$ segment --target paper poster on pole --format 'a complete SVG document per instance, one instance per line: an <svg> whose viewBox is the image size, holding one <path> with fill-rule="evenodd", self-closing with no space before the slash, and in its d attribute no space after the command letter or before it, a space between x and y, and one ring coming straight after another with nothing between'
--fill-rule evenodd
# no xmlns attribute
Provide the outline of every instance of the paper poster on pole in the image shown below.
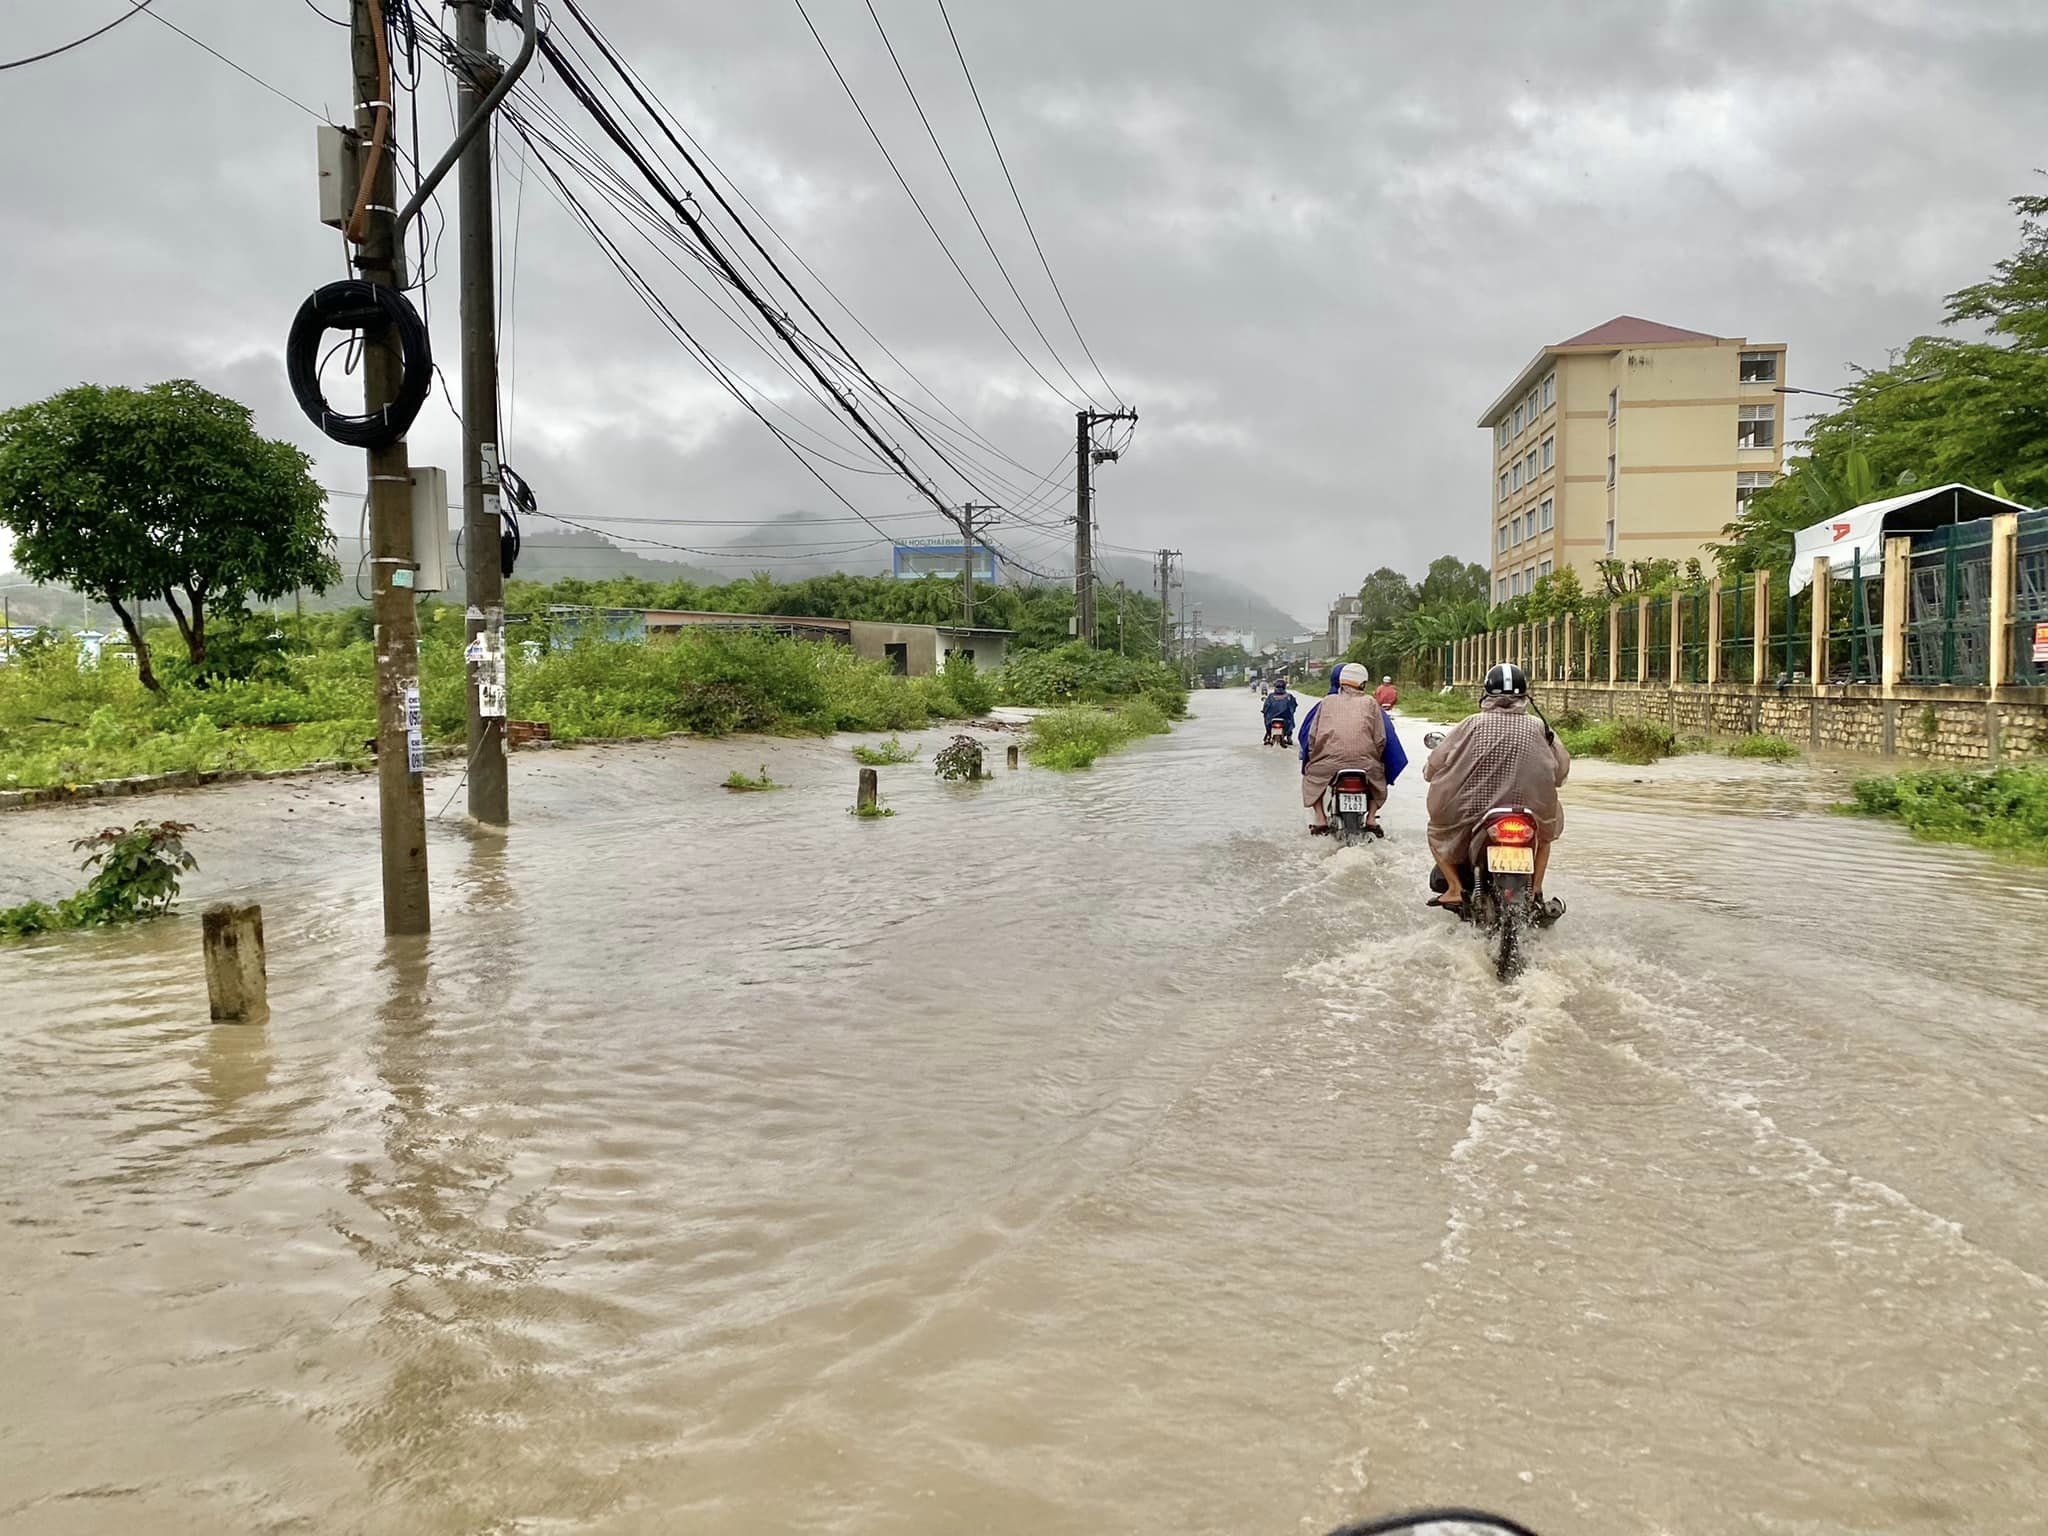
<svg viewBox="0 0 2048 1536"><path fill-rule="evenodd" d="M2048 663L2048 623L2037 623L2035 627L2032 653L2034 663Z"/></svg>
<svg viewBox="0 0 2048 1536"><path fill-rule="evenodd" d="M407 737L407 753L408 771L413 774L424 773L425 753L420 691L418 682L413 680L405 683L402 694L404 723Z"/></svg>

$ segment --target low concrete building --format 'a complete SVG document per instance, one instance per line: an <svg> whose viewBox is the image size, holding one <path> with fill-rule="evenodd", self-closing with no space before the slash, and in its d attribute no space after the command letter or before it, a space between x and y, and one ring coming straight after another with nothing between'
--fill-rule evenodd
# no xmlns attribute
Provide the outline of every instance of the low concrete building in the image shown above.
<svg viewBox="0 0 2048 1536"><path fill-rule="evenodd" d="M593 610L590 627L607 639L671 636L688 629L764 631L787 637L846 646L861 658L886 663L901 676L927 676L940 671L947 657L963 653L983 671L1005 666L1012 631L991 628L880 623L807 616L743 614L684 610Z"/></svg>

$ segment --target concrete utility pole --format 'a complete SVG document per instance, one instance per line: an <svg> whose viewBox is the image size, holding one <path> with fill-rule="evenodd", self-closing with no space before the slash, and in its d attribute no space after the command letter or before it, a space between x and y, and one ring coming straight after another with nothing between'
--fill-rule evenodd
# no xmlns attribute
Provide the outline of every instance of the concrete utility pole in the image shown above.
<svg viewBox="0 0 2048 1536"><path fill-rule="evenodd" d="M423 778L411 477L407 445L402 438L389 447L367 450L371 537L370 573L376 652L378 720L377 742L384 920L387 934L423 934L430 930ZM363 280L384 287L402 287L396 241L395 152L388 142L377 162L355 264ZM375 32L368 0L351 0L351 34L357 129L365 146L373 143L388 70L379 67L387 42ZM374 414L397 398L403 364L397 332L388 328L363 335L366 414ZM396 118L386 105L382 115L387 124Z"/></svg>
<svg viewBox="0 0 2048 1536"><path fill-rule="evenodd" d="M1115 461L1117 453L1107 450L1098 453L1093 446L1094 425L1121 420L1137 421L1135 408L1107 412L1084 409L1077 412L1076 465L1076 520L1075 568L1077 628L1079 636L1092 647L1096 641L1095 579L1093 566L1092 469L1097 459Z"/></svg>
<svg viewBox="0 0 2048 1536"><path fill-rule="evenodd" d="M1171 580L1172 562L1181 553L1175 550L1161 549L1156 552L1155 565L1159 604L1159 622L1158 643L1160 660L1165 661L1171 656Z"/></svg>
<svg viewBox="0 0 2048 1536"><path fill-rule="evenodd" d="M474 820L499 827L509 822L505 734L503 577L500 552L498 378L494 280L493 179L490 132L478 132L463 152L458 171L463 395L464 568L467 609L466 633L472 643L467 690L468 808ZM487 62L487 0L455 0L456 39L464 66L458 77L459 117L467 122L478 110L493 81L495 62Z"/></svg>
<svg viewBox="0 0 2048 1536"><path fill-rule="evenodd" d="M999 509L994 504L977 504L969 501L961 507L960 527L963 537L963 628L972 628L974 624L974 597L975 579L974 558L975 542L974 537L975 517L978 512L993 512Z"/></svg>

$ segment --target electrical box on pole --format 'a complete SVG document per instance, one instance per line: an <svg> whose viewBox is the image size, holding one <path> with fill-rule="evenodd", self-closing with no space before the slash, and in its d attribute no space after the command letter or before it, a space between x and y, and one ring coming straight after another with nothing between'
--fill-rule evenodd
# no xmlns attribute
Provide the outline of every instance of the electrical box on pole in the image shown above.
<svg viewBox="0 0 2048 1536"><path fill-rule="evenodd" d="M413 584L416 592L443 592L451 589L450 572L453 567L450 544L448 476L444 469L414 465L410 470L414 561L416 565Z"/></svg>
<svg viewBox="0 0 2048 1536"><path fill-rule="evenodd" d="M348 224L356 202L360 179L359 138L352 130L338 125L322 124L316 130L316 149L318 173L319 215L322 223L340 230Z"/></svg>

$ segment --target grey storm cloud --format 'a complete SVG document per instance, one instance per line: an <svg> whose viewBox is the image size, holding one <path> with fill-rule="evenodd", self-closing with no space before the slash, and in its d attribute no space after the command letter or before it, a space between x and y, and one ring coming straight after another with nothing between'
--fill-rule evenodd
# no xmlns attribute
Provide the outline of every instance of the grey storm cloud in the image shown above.
<svg viewBox="0 0 2048 1536"><path fill-rule="evenodd" d="M1143 418L1125 461L1104 473L1098 519L1112 546L1178 546L1194 567L1240 576L1304 619L1380 563L1416 572L1439 552L1484 556L1489 454L1472 418L1539 346L1623 312L1791 345L1794 382L1824 388L1939 320L1940 294L1977 278L2014 243L2007 197L2033 188L2048 111L2032 77L2048 32L2038 0L1860 0L1375 4L950 0L948 8L1039 234L1095 357ZM350 98L340 0L156 0L161 13L312 113L262 88L147 17L63 57L0 75L0 124L14 148L0 174L1 405L82 381L136 383L189 375L251 403L265 430L305 445L329 487L360 486L360 458L317 437L283 384L281 340L303 295L346 270L339 238L314 218L313 117L344 117ZM1003 341L926 231L831 73L794 0L728 6L589 0L585 6L693 134L874 335L1035 478L1071 456L1073 413ZM847 515L654 321L539 181L507 157L504 199L518 209L517 282L508 311L509 455L562 516L725 519ZM809 12L952 250L1028 355L1071 395L1062 365L1103 393L1045 283L976 116L935 0L878 0L877 8L981 216L1061 362L1047 357L959 207L863 2L807 0ZM643 245L634 257L713 353L849 455L845 432L797 392L762 349ZM0 55L30 54L108 20L126 0L12 8L0 30ZM893 530L937 531L899 480L828 470L841 492ZM428 293L440 356L457 357L452 237ZM439 397L413 433L416 462L456 463L457 427ZM915 394L875 345L799 274L807 291L876 373ZM451 118L440 76L429 72L417 97L423 148L437 150ZM1056 529L1015 528L1015 547L1048 569L1068 570Z"/></svg>

